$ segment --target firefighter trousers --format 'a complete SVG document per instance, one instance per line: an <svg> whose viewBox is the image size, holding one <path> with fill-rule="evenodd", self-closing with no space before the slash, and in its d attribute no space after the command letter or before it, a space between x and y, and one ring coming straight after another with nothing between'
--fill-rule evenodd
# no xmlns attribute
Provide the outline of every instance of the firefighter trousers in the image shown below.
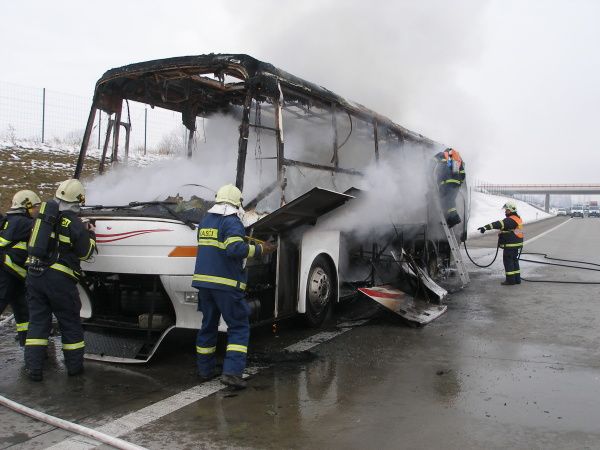
<svg viewBox="0 0 600 450"><path fill-rule="evenodd" d="M223 374L241 376L246 366L246 359L249 336L249 306L246 301L244 292L236 290L226 290L203 288L198 288L198 310L202 312L202 326L198 333L196 345L198 375L208 378L214 374L216 363L216 348L219 322L221 314L228 328L227 347L223 367Z"/></svg>
<svg viewBox="0 0 600 450"><path fill-rule="evenodd" d="M447 223L450 228L461 222L461 219L457 211L456 204L456 199L460 189L460 185L455 183L448 183L442 185L439 187L440 201Z"/></svg>
<svg viewBox="0 0 600 450"><path fill-rule="evenodd" d="M52 313L56 317L61 331L63 352L68 373L73 374L79 373L83 369L84 343L83 330L80 319L81 304L75 280L53 269L46 269L42 274L29 273L26 280L27 298L30 314L29 328L25 345L25 364L28 371L38 372L42 371L52 324Z"/></svg>
<svg viewBox="0 0 600 450"><path fill-rule="evenodd" d="M10 305L13 312L20 345L24 347L28 326L28 320L29 314L26 300L25 299L25 280L22 280L0 269L0 314L5 310L6 306Z"/></svg>
<svg viewBox="0 0 600 450"><path fill-rule="evenodd" d="M520 248L516 247L503 248L503 262L505 270L506 280L508 283L521 284L519 258L519 249Z"/></svg>

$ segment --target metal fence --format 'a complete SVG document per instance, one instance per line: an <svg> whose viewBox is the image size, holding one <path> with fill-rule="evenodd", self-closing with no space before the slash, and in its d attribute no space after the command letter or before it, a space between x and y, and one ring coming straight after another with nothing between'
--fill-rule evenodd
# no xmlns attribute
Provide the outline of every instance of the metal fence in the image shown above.
<svg viewBox="0 0 600 450"><path fill-rule="evenodd" d="M78 146L81 142L90 109L92 96L86 97L58 92L46 89L26 86L0 81L0 140L16 142L23 141L30 141L47 144ZM136 153L167 153L179 151L185 147L187 129L181 123L181 114L160 109L153 109L135 102L125 102L121 121L131 123L130 150ZM90 145L100 148L105 137L109 117L106 113L97 114Z"/></svg>

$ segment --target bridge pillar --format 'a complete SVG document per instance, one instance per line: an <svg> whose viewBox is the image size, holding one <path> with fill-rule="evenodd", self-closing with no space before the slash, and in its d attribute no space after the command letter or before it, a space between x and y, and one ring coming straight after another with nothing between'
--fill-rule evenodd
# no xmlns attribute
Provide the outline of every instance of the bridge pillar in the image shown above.
<svg viewBox="0 0 600 450"><path fill-rule="evenodd" d="M546 193L545 196L545 212L549 213L550 205L550 193Z"/></svg>

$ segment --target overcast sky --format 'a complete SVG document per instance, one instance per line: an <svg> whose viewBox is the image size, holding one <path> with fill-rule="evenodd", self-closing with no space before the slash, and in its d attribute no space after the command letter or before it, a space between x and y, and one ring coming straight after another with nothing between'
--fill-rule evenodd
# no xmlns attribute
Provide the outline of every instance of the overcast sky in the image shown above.
<svg viewBox="0 0 600 450"><path fill-rule="evenodd" d="M595 0L444 0L384 1L326 0L295 2L281 0L213 2L189 1L19 1L3 2L0 32L0 80L91 97L95 81L109 68L157 58L208 53L248 53L382 113L398 123L460 150L466 160L469 177L495 182L598 182L600 171L597 160L600 137L597 131L600 117L600 2Z"/></svg>

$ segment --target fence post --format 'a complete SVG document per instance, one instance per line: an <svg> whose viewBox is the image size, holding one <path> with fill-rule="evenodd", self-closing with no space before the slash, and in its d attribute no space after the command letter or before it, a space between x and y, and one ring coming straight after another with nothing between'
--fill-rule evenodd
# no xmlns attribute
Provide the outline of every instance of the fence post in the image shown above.
<svg viewBox="0 0 600 450"><path fill-rule="evenodd" d="M144 115L144 156L146 155L147 149L147 108L145 108Z"/></svg>
<svg viewBox="0 0 600 450"><path fill-rule="evenodd" d="M45 133L45 110L46 94L46 90L47 89L43 88L42 107L42 129L41 142L44 143Z"/></svg>

